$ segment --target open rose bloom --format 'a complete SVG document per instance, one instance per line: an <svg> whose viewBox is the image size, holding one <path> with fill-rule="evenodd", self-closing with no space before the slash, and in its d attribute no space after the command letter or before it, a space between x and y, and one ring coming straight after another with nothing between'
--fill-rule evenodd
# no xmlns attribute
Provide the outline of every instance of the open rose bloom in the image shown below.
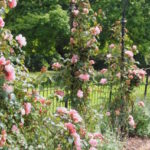
<svg viewBox="0 0 150 150"><path fill-rule="evenodd" d="M17 5L17 0L8 0L8 6L11 8L15 8Z"/></svg>

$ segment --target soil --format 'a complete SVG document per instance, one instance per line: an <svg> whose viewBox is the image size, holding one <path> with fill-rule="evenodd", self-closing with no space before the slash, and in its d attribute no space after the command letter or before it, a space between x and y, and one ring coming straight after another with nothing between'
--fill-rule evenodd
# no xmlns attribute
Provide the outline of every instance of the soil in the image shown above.
<svg viewBox="0 0 150 150"><path fill-rule="evenodd" d="M122 149L125 150L150 150L150 139L144 138L143 139L138 137L133 137L135 138L129 138L127 141L126 146Z"/></svg>

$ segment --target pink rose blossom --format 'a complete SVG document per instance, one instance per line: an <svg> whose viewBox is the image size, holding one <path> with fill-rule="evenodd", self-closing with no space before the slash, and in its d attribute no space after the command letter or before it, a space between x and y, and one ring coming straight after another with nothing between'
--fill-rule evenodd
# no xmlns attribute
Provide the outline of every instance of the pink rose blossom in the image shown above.
<svg viewBox="0 0 150 150"><path fill-rule="evenodd" d="M70 134L72 134L76 133L76 131L75 126L71 123L65 123L65 127L69 130Z"/></svg>
<svg viewBox="0 0 150 150"><path fill-rule="evenodd" d="M105 85L107 83L107 79L106 78L102 78L100 81L100 84Z"/></svg>
<svg viewBox="0 0 150 150"><path fill-rule="evenodd" d="M72 120L76 123L78 123L82 121L82 118L81 117L76 110L72 110L72 108L69 112L69 114Z"/></svg>
<svg viewBox="0 0 150 150"><path fill-rule="evenodd" d="M132 51L127 50L126 52L125 50L125 54L130 58L133 58L134 55Z"/></svg>
<svg viewBox="0 0 150 150"><path fill-rule="evenodd" d="M87 74L81 74L80 73L79 78L84 81L89 81L90 77L90 75L86 73Z"/></svg>
<svg viewBox="0 0 150 150"><path fill-rule="evenodd" d="M78 26L78 22L74 21L73 23L73 27L76 28Z"/></svg>
<svg viewBox="0 0 150 150"><path fill-rule="evenodd" d="M9 84L4 84L3 86L3 90L7 93L12 93L13 91L13 87L8 85Z"/></svg>
<svg viewBox="0 0 150 150"><path fill-rule="evenodd" d="M68 114L69 113L67 109L64 107L61 107L57 108L57 113L61 115Z"/></svg>
<svg viewBox="0 0 150 150"><path fill-rule="evenodd" d="M17 1L15 0L9 0L8 3L9 7L11 8L15 8L17 5Z"/></svg>
<svg viewBox="0 0 150 150"><path fill-rule="evenodd" d="M39 99L39 102L44 105L46 101L44 98L40 98L42 99Z"/></svg>
<svg viewBox="0 0 150 150"><path fill-rule="evenodd" d="M15 132L18 133L19 131L18 127L15 125L13 125L11 130L13 131L11 132Z"/></svg>
<svg viewBox="0 0 150 150"><path fill-rule="evenodd" d="M94 65L95 63L95 61L94 60L90 60L90 65Z"/></svg>
<svg viewBox="0 0 150 150"><path fill-rule="evenodd" d="M58 90L54 92L56 93L55 94L59 97L58 98L62 99L63 98L65 94L64 95L64 91Z"/></svg>
<svg viewBox="0 0 150 150"><path fill-rule="evenodd" d="M138 73L140 77L140 79L144 79L145 75L147 74L146 71L142 70L144 69L140 69L139 68Z"/></svg>
<svg viewBox="0 0 150 150"><path fill-rule="evenodd" d="M3 28L5 25L5 23L2 17L0 17L0 28Z"/></svg>
<svg viewBox="0 0 150 150"><path fill-rule="evenodd" d="M105 69L100 70L101 75L102 74L105 74L107 71L107 69L103 68Z"/></svg>
<svg viewBox="0 0 150 150"><path fill-rule="evenodd" d="M14 69L12 65L9 64L5 66L5 74L6 80L10 81L15 80L15 73Z"/></svg>
<svg viewBox="0 0 150 150"><path fill-rule="evenodd" d="M83 8L83 12L84 14L88 14L89 12L90 11L86 8Z"/></svg>
<svg viewBox="0 0 150 150"><path fill-rule="evenodd" d="M72 28L71 31L72 33L76 32L76 28Z"/></svg>
<svg viewBox="0 0 150 150"><path fill-rule="evenodd" d="M72 3L77 3L77 0L72 0Z"/></svg>
<svg viewBox="0 0 150 150"><path fill-rule="evenodd" d="M5 65L6 64L6 60L5 57L2 56L0 59L0 65Z"/></svg>
<svg viewBox="0 0 150 150"><path fill-rule="evenodd" d="M21 47L26 46L27 42L26 43L26 38L21 35L23 34L18 34L20 35L16 36L16 40L17 40L20 46Z"/></svg>
<svg viewBox="0 0 150 150"><path fill-rule="evenodd" d="M73 38L71 36L70 40L70 44L73 45L75 42Z"/></svg>
<svg viewBox="0 0 150 150"><path fill-rule="evenodd" d="M98 150L94 147L90 147L90 149L88 150Z"/></svg>
<svg viewBox="0 0 150 150"><path fill-rule="evenodd" d="M111 49L115 48L115 46L116 45L112 44L108 47Z"/></svg>
<svg viewBox="0 0 150 150"><path fill-rule="evenodd" d="M90 29L91 33L91 34L96 36L100 34L101 31L100 30L98 26L94 27Z"/></svg>
<svg viewBox="0 0 150 150"><path fill-rule="evenodd" d="M71 63L73 64L77 63L79 59L78 55L76 55L74 54L71 59Z"/></svg>
<svg viewBox="0 0 150 150"><path fill-rule="evenodd" d="M94 133L93 136L94 139L98 139L103 140L104 139L102 134L100 133Z"/></svg>
<svg viewBox="0 0 150 150"><path fill-rule="evenodd" d="M59 63L57 62L52 64L52 69L55 69L56 70L61 68L63 66Z"/></svg>
<svg viewBox="0 0 150 150"><path fill-rule="evenodd" d="M79 13L79 10L73 10L74 17L75 15L76 17Z"/></svg>
<svg viewBox="0 0 150 150"><path fill-rule="evenodd" d="M30 114L32 106L31 103L24 103L25 114L28 115Z"/></svg>
<svg viewBox="0 0 150 150"><path fill-rule="evenodd" d="M96 147L98 144L97 140L95 139L90 139L89 143L92 147Z"/></svg>
<svg viewBox="0 0 150 150"><path fill-rule="evenodd" d="M140 107L145 107L145 105L143 101L139 101L138 104Z"/></svg>
<svg viewBox="0 0 150 150"><path fill-rule="evenodd" d="M83 98L83 91L82 90L78 90L77 95L77 97L82 98Z"/></svg>
<svg viewBox="0 0 150 150"><path fill-rule="evenodd" d="M132 115L129 115L129 125L133 128L137 127L136 126Z"/></svg>

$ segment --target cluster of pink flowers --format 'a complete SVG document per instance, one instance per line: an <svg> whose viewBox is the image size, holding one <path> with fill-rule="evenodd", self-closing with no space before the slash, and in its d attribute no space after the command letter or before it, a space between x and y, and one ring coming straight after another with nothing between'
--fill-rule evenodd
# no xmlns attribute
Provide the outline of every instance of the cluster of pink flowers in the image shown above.
<svg viewBox="0 0 150 150"><path fill-rule="evenodd" d="M3 89L6 93L12 93L13 91L13 87L5 83L4 82Z"/></svg>
<svg viewBox="0 0 150 150"><path fill-rule="evenodd" d="M12 129L12 132L18 133L19 131L18 127L15 125L13 125L11 131Z"/></svg>
<svg viewBox="0 0 150 150"><path fill-rule="evenodd" d="M52 69L57 70L61 68L63 66L59 63L57 62L52 64Z"/></svg>
<svg viewBox="0 0 150 150"><path fill-rule="evenodd" d="M71 63L74 64L78 62L79 58L79 56L74 54L71 59Z"/></svg>
<svg viewBox="0 0 150 150"><path fill-rule="evenodd" d="M78 96L76 97L83 98L84 94L83 96L83 91L82 90L78 90L77 95Z"/></svg>
<svg viewBox="0 0 150 150"><path fill-rule="evenodd" d="M108 70L109 69L104 68L101 70L100 71L101 74L105 74Z"/></svg>
<svg viewBox="0 0 150 150"><path fill-rule="evenodd" d="M129 58L133 58L134 55L132 51L127 50L126 52L125 50L125 55L129 57Z"/></svg>
<svg viewBox="0 0 150 150"><path fill-rule="evenodd" d="M136 125L132 115L129 115L129 124L132 128L136 128Z"/></svg>
<svg viewBox="0 0 150 150"><path fill-rule="evenodd" d="M104 85L107 84L107 79L106 78L102 78L100 81L100 84Z"/></svg>
<svg viewBox="0 0 150 150"><path fill-rule="evenodd" d="M138 104L140 107L145 107L145 105L143 101L139 101Z"/></svg>
<svg viewBox="0 0 150 150"><path fill-rule="evenodd" d="M80 74L79 76L80 80L85 81L89 81L90 77L90 75L86 73L84 74Z"/></svg>
<svg viewBox="0 0 150 150"><path fill-rule="evenodd" d="M56 90L55 93L58 98L61 99L63 98L65 94L64 91L58 90Z"/></svg>
<svg viewBox="0 0 150 150"><path fill-rule="evenodd" d="M15 8L17 5L17 1L15 0L8 0L8 6L11 8Z"/></svg>
<svg viewBox="0 0 150 150"><path fill-rule="evenodd" d="M21 35L23 34L18 34L20 35L16 36L16 40L17 40L20 46L21 47L26 46L27 42L26 43L26 38Z"/></svg>
<svg viewBox="0 0 150 150"><path fill-rule="evenodd" d="M96 27L92 27L90 30L92 35L96 36L100 34L101 31L99 27L97 25Z"/></svg>
<svg viewBox="0 0 150 150"><path fill-rule="evenodd" d="M6 130L2 130L1 133L0 143L0 147L3 147L6 143L7 135Z"/></svg>
<svg viewBox="0 0 150 150"><path fill-rule="evenodd" d="M9 60L6 61L5 57L2 56L0 59L0 66L2 66L3 70L3 71L5 75L6 80L10 81L15 80L15 71L13 66L11 65Z"/></svg>
<svg viewBox="0 0 150 150"><path fill-rule="evenodd" d="M114 44L110 44L109 47L110 49L114 49L115 47L115 45Z"/></svg>
<svg viewBox="0 0 150 150"><path fill-rule="evenodd" d="M3 28L5 25L5 23L2 17L0 17L0 28Z"/></svg>
<svg viewBox="0 0 150 150"><path fill-rule="evenodd" d="M21 109L21 114L24 115L29 115L31 113L31 109L32 107L31 103L27 102L28 103L24 103L24 108Z"/></svg>

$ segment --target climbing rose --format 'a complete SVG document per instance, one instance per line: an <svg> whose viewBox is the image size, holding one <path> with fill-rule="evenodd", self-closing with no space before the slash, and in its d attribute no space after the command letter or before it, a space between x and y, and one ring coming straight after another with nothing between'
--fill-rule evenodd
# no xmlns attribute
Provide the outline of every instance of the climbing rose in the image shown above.
<svg viewBox="0 0 150 150"><path fill-rule="evenodd" d="M76 148L76 150L81 150L81 142L79 134L75 133L72 134L72 135L74 139L74 143Z"/></svg>
<svg viewBox="0 0 150 150"><path fill-rule="evenodd" d="M63 66L59 63L57 62L52 64L52 69L55 69L56 70L61 68Z"/></svg>
<svg viewBox="0 0 150 150"><path fill-rule="evenodd" d="M56 90L58 91L55 91L56 96L58 96L58 98L62 99L64 96L64 92L60 90Z"/></svg>
<svg viewBox="0 0 150 150"><path fill-rule="evenodd" d="M138 104L140 107L145 107L145 105L143 101L139 101Z"/></svg>
<svg viewBox="0 0 150 150"><path fill-rule="evenodd" d="M100 80L100 84L105 85L107 83L107 79L103 78Z"/></svg>
<svg viewBox="0 0 150 150"><path fill-rule="evenodd" d="M78 22L74 21L73 23L73 27L76 28L78 26Z"/></svg>
<svg viewBox="0 0 150 150"><path fill-rule="evenodd" d="M79 78L84 81L89 81L90 77L90 75L86 73L87 74L81 74L80 73Z"/></svg>
<svg viewBox="0 0 150 150"><path fill-rule="evenodd" d="M95 36L100 34L100 30L98 26L94 27L90 29L92 35L96 35Z"/></svg>
<svg viewBox="0 0 150 150"><path fill-rule="evenodd" d="M0 28L3 28L5 26L5 22L4 22L2 17L0 17Z"/></svg>
<svg viewBox="0 0 150 150"><path fill-rule="evenodd" d="M12 65L9 64L5 66L5 72L6 70L5 74L6 76L5 75L6 79L6 80L10 81L15 80L15 73L14 69Z"/></svg>
<svg viewBox="0 0 150 150"><path fill-rule="evenodd" d="M83 98L83 91L82 90L78 90L77 95L77 97L82 98Z"/></svg>
<svg viewBox="0 0 150 150"><path fill-rule="evenodd" d="M101 74L105 74L107 71L108 70L104 68L101 70L100 71Z"/></svg>
<svg viewBox="0 0 150 150"><path fill-rule="evenodd" d="M133 58L134 55L132 51L127 50L126 52L125 50L125 54L130 58Z"/></svg>
<svg viewBox="0 0 150 150"><path fill-rule="evenodd" d="M76 123L78 123L82 121L82 118L81 117L76 110L71 109L69 112L69 114L72 120Z"/></svg>
<svg viewBox="0 0 150 150"><path fill-rule="evenodd" d="M79 10L73 10L74 17L75 15L76 17L79 13Z"/></svg>
<svg viewBox="0 0 150 150"><path fill-rule="evenodd" d="M90 147L90 149L88 150L98 150L94 147Z"/></svg>
<svg viewBox="0 0 150 150"><path fill-rule="evenodd" d="M3 86L3 90L7 93L12 93L13 91L13 87L8 85L9 84L4 84Z"/></svg>
<svg viewBox="0 0 150 150"><path fill-rule="evenodd" d="M14 132L18 133L19 130L17 126L15 125L13 125L11 130Z"/></svg>
<svg viewBox="0 0 150 150"><path fill-rule="evenodd" d="M24 103L25 114L27 115L30 114L32 106L31 103Z"/></svg>
<svg viewBox="0 0 150 150"><path fill-rule="evenodd" d="M134 128L136 127L134 120L132 115L129 115L129 125Z"/></svg>
<svg viewBox="0 0 150 150"><path fill-rule="evenodd" d="M65 123L65 127L69 130L70 134L72 134L76 133L76 131L75 126L71 123Z"/></svg>
<svg viewBox="0 0 150 150"><path fill-rule="evenodd" d="M64 107L61 107L57 108L57 113L61 115L68 114L69 113L67 109Z"/></svg>
<svg viewBox="0 0 150 150"><path fill-rule="evenodd" d="M110 45L109 46L110 50L111 49L115 48L115 46L116 45L112 44Z"/></svg>
<svg viewBox="0 0 150 150"><path fill-rule="evenodd" d="M25 46L26 46L27 42L26 43L26 38L21 35L23 34L18 34L20 35L16 36L16 39L20 45L20 47Z"/></svg>
<svg viewBox="0 0 150 150"><path fill-rule="evenodd" d="M106 112L106 116L110 116L112 114L110 112Z"/></svg>
<svg viewBox="0 0 150 150"><path fill-rule="evenodd" d="M72 3L77 3L77 0L72 0Z"/></svg>
<svg viewBox="0 0 150 150"><path fill-rule="evenodd" d="M5 57L2 56L0 59L0 65L5 65L6 64L6 60Z"/></svg>
<svg viewBox="0 0 150 150"><path fill-rule="evenodd" d="M17 5L17 1L15 0L9 0L8 3L9 7L11 8L15 8Z"/></svg>
<svg viewBox="0 0 150 150"><path fill-rule="evenodd" d="M70 40L70 44L73 45L75 42L73 38L71 36Z"/></svg>
<svg viewBox="0 0 150 150"><path fill-rule="evenodd" d="M89 12L90 11L86 8L83 8L83 12L84 14L88 14Z"/></svg>
<svg viewBox="0 0 150 150"><path fill-rule="evenodd" d="M74 54L71 59L71 63L73 64L77 63L79 58L78 55L76 55Z"/></svg>
<svg viewBox="0 0 150 150"><path fill-rule="evenodd" d="M95 61L94 60L90 60L90 65L94 65L95 63Z"/></svg>
<svg viewBox="0 0 150 150"><path fill-rule="evenodd" d="M97 140L95 139L90 139L89 143L92 147L96 147L98 144Z"/></svg>

